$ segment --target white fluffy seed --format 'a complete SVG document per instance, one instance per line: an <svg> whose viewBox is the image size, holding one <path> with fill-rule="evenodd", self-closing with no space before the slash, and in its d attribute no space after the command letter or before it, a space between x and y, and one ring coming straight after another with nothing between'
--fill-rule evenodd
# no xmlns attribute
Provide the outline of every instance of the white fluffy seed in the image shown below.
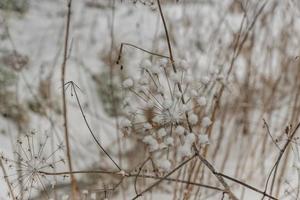
<svg viewBox="0 0 300 200"><path fill-rule="evenodd" d="M175 130L175 133L178 135L183 135L184 134L185 128L181 126L177 126Z"/></svg>
<svg viewBox="0 0 300 200"><path fill-rule="evenodd" d="M133 83L134 84L132 79L130 78L126 79L123 83L123 87L127 89L133 87Z"/></svg>
<svg viewBox="0 0 300 200"><path fill-rule="evenodd" d="M174 146L174 139L172 137L168 137L167 139L166 137L165 144L169 146Z"/></svg>
<svg viewBox="0 0 300 200"><path fill-rule="evenodd" d="M199 137L199 143L203 145L204 144L209 144L209 139L207 134L199 134L198 139Z"/></svg>
<svg viewBox="0 0 300 200"><path fill-rule="evenodd" d="M149 146L149 152L152 152L157 150L161 147L160 146L158 143L154 143L150 145Z"/></svg>
<svg viewBox="0 0 300 200"><path fill-rule="evenodd" d="M205 117L203 118L201 123L204 128L209 127L207 126L211 125L212 122L209 117Z"/></svg>
<svg viewBox="0 0 300 200"><path fill-rule="evenodd" d="M197 103L201 106L205 106L207 103L206 98L202 96L197 99Z"/></svg>
<svg viewBox="0 0 300 200"><path fill-rule="evenodd" d="M191 146L186 144L182 146L180 146L178 152L179 150L179 154L181 158L187 157L192 155L191 148Z"/></svg>
<svg viewBox="0 0 300 200"><path fill-rule="evenodd" d="M196 114L192 113L193 114L190 114L188 118L191 125L195 125L198 121L198 118Z"/></svg>
<svg viewBox="0 0 300 200"><path fill-rule="evenodd" d="M149 152L152 152L158 149L159 149L160 146L159 145L157 141L153 136L149 135L147 136L145 136L143 140L144 143L148 145L149 149Z"/></svg>
<svg viewBox="0 0 300 200"><path fill-rule="evenodd" d="M185 139L185 143L187 144L191 144L195 142L196 141L196 137L194 133L190 133L186 135Z"/></svg>
<svg viewBox="0 0 300 200"><path fill-rule="evenodd" d="M161 138L167 135L167 133L165 129L163 128L162 128L158 130L158 136Z"/></svg>
<svg viewBox="0 0 300 200"><path fill-rule="evenodd" d="M158 163L159 168L163 170L165 172L169 171L171 168L171 162L169 160L165 159L161 159Z"/></svg>

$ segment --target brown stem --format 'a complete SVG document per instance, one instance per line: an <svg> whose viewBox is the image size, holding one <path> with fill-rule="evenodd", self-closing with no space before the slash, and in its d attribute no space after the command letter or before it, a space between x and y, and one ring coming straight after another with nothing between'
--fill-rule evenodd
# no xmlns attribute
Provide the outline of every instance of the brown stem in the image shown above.
<svg viewBox="0 0 300 200"><path fill-rule="evenodd" d="M120 50L119 48L118 61L117 59L116 63L119 64L122 57L122 54L124 46L128 46L139 50L149 54L152 55L168 59L170 59L170 57L156 53L150 51L143 48L137 46L133 44L127 43L123 43L125 42L121 43Z"/></svg>
<svg viewBox="0 0 300 200"><path fill-rule="evenodd" d="M234 195L229 186L224 179L219 173L217 173L214 167L207 160L199 154L198 149L197 151L197 155L198 157L205 166L215 175L218 180L222 185L225 189L225 191L229 196L230 199L234 200L238 200L238 198Z"/></svg>
<svg viewBox="0 0 300 200"><path fill-rule="evenodd" d="M228 194L231 199L238 199L238 198L234 196L234 194L230 191L230 187L229 186L226 182L225 179L227 179L239 184L247 188L270 198L275 200L278 199L268 194L264 191L262 191L252 186L241 181L224 174L216 171L212 165L203 157L199 154L198 155L199 158L208 168L216 177L223 186L225 188L225 192Z"/></svg>
<svg viewBox="0 0 300 200"><path fill-rule="evenodd" d="M171 63L172 61L172 66L175 73L177 72L176 68L174 64L174 60L172 50L171 44L168 31L166 23L163 12L161 6L160 0L157 0L157 4L158 4L159 11L163 24L166 36L168 47L170 57Z"/></svg>
<svg viewBox="0 0 300 200"><path fill-rule="evenodd" d="M132 200L136 199L143 195L145 193L149 191L153 188L160 184L160 183L174 173L179 169L185 165L196 157L196 155L195 155L190 158L186 160L180 164L164 176L159 180L155 182L141 192L135 196Z"/></svg>
<svg viewBox="0 0 300 200"><path fill-rule="evenodd" d="M169 54L172 66L174 73L177 73L177 69L176 68L172 51L172 48L168 31L166 23L163 12L161 6L160 0L157 0L158 8L159 6L159 11L163 24L166 36L168 46ZM185 114L188 126L190 132L192 132L192 128L190 123L189 122L189 117L187 112L185 112ZM177 86L180 92L182 93L182 88L180 83L178 83ZM182 103L184 104L186 103L184 97L184 95L182 95L181 98Z"/></svg>
<svg viewBox="0 0 300 200"><path fill-rule="evenodd" d="M70 28L71 14L71 10L72 0L69 0L67 5L68 9L67 18L67 22L65 35L64 52L63 61L61 69L61 78L62 92L63 112L64 128L65 140L66 144L67 156L69 171L72 172L72 161L70 149L69 134L68 125L67 108L66 99L66 95L64 87L65 83L65 75L66 67L68 56L68 45ZM72 199L76 199L76 194L78 190L78 188L75 177L71 172L71 177L72 195Z"/></svg>
<svg viewBox="0 0 300 200"><path fill-rule="evenodd" d="M265 191L264 189L265 194L268 188L269 182L271 178L272 174L273 174L271 185L270 192L271 195L273 190L273 189L277 173L278 167L282 158L282 157L285 152L291 141L294 137L297 132L297 131L300 127L300 123L299 122L293 131L290 135L284 146L281 150L276 161L271 170L269 174L265 185ZM263 200L266 195L263 195L262 200Z"/></svg>
<svg viewBox="0 0 300 200"><path fill-rule="evenodd" d="M51 172L39 171L39 173L44 175L51 176L57 176L75 174L108 174L118 176L123 176L129 178L145 178L159 180L174 182L182 183L187 184L194 185L199 187L203 187L209 189L215 190L217 191L224 192L224 190L220 188L213 186L208 185L194 182L191 182L184 180L172 178L162 177L150 175L142 175L138 173L136 174L137 173L130 174L132 173L126 174L124 175L117 171L113 171L97 170L86 170L81 171L74 171L70 173L71 172L55 172L57 173Z"/></svg>

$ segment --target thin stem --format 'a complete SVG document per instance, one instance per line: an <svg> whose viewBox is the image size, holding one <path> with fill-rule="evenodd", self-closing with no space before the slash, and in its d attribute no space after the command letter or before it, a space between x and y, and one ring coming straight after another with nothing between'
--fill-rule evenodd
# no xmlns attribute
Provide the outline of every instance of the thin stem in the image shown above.
<svg viewBox="0 0 300 200"><path fill-rule="evenodd" d="M75 174L108 174L118 176L123 176L127 178L144 178L160 180L166 181L175 182L193 185L210 189L218 191L224 192L224 190L220 188L213 186L208 185L194 182L191 182L184 180L172 178L155 176L151 175L142 175L138 173L129 173L124 175L117 171L113 171L97 170L85 170L81 171L75 171L71 172L71 173L67 171L65 172L53 172L39 171L39 173L44 175L51 176L57 176Z"/></svg>
<svg viewBox="0 0 300 200"><path fill-rule="evenodd" d="M163 24L166 36L168 46L169 54L172 66L174 73L177 73L177 69L176 68L172 51L172 48L170 39L166 23L162 9L161 5L160 0L157 0L157 4L158 4L159 11ZM192 127L190 123L189 122L189 117L188 112L185 112L185 116L187 121L188 127L190 132L192 132ZM182 93L182 88L180 83L177 84L180 93ZM184 95L182 95L181 98L182 103L185 104L186 104L184 97Z"/></svg>
<svg viewBox="0 0 300 200"><path fill-rule="evenodd" d="M172 48L170 40L168 31L165 19L161 6L160 0L157 0L157 4L158 4L159 11L163 24L166 36L168 47L170 57L171 63L172 61L172 66L175 73L177 72L175 65L173 65L174 61L172 50Z"/></svg>
<svg viewBox="0 0 300 200"><path fill-rule="evenodd" d="M63 61L61 69L61 77L62 93L63 113L64 126L65 140L66 144L67 156L69 171L72 172L72 160L71 155L69 138L68 121L67 113L66 94L64 89L65 81L65 77L66 67L68 55L68 45L70 28L71 14L71 10L72 0L69 0L67 6L68 7L67 20L65 36L64 51ZM76 181L76 180L73 174L71 174L72 195L73 199L75 199L76 193L77 189L78 191L78 187Z"/></svg>
<svg viewBox="0 0 300 200"><path fill-rule="evenodd" d="M266 183L264 192L266 192L267 191L269 182L272 175L273 174L273 176L271 184L271 192L270 192L272 195L272 189L273 191L274 184L276 177L278 167L281 159L284 153L297 132L300 126L300 123L298 123L296 127L290 135L284 146L281 150L276 161L271 170L268 176ZM262 200L263 200L266 195L263 195ZM274 172L274 174L272 173Z"/></svg>
<svg viewBox="0 0 300 200"><path fill-rule="evenodd" d="M264 118L263 120L264 124L267 130L267 132L275 146L277 147L277 149L281 150L279 146L272 135L270 131L269 125L268 124L265 120Z"/></svg>
<svg viewBox="0 0 300 200"><path fill-rule="evenodd" d="M120 49L119 52L118 58L116 62L118 64L119 64L121 59L123 50L123 46L127 46L132 47L139 50L155 56L161 57L163 58L170 59L170 57L156 53L150 51L137 46L129 43L121 43Z"/></svg>
<svg viewBox="0 0 300 200"><path fill-rule="evenodd" d="M196 155L195 155L190 158L186 160L180 164L164 176L159 180L155 182L141 192L135 196L132 200L136 199L141 196L145 193L149 191L153 188L160 184L160 183L174 173L179 169L185 165L196 157Z"/></svg>
<svg viewBox="0 0 300 200"><path fill-rule="evenodd" d="M225 189L225 191L229 196L229 198L234 200L238 200L238 198L234 195L229 186L221 175L218 173L217 172L213 166L206 159L199 154L198 149L197 151L197 155L198 157L205 166L215 175L218 180L222 185ZM197 148L195 147L194 147L195 149Z"/></svg>
<svg viewBox="0 0 300 200"><path fill-rule="evenodd" d="M278 199L268 194L264 191L262 191L252 186L241 181L224 174L216 171L212 165L203 157L199 154L197 154L199 158L217 178L221 184L222 184L225 189L225 192L233 199L237 198L233 196L230 196L234 194L230 191L229 185L225 182L224 178L227 179L228 179L243 186L248 188L249 189L268 197L272 199L276 200Z"/></svg>
<svg viewBox="0 0 300 200"><path fill-rule="evenodd" d="M53 176L67 175L76 174L105 174L120 175L119 171L113 171L97 170L81 170L79 171L74 171L70 172L66 171L62 172L55 172L39 171L40 175L41 174Z"/></svg>
<svg viewBox="0 0 300 200"><path fill-rule="evenodd" d="M252 186L241 181L236 179L224 174L220 173L216 173L216 174L225 178L226 179L230 180L239 184L247 188L256 192L264 195L272 199L276 200L278 199L270 195L265 192L258 189Z"/></svg>
<svg viewBox="0 0 300 200"><path fill-rule="evenodd" d="M141 165L139 168L138 172L134 181L134 188L137 195L138 195L137 184L137 179L139 176L144 166L150 159L150 157L148 157Z"/></svg>
<svg viewBox="0 0 300 200"><path fill-rule="evenodd" d="M94 140L101 149L106 155L120 171L122 170L121 168L114 160L104 148L97 139L90 126L83 111L83 109L80 102L77 92L75 87L79 88L75 85L75 83L71 81L66 84L71 84L71 90L74 91L74 92L76 99L78 105L83 118L88 129Z"/></svg>

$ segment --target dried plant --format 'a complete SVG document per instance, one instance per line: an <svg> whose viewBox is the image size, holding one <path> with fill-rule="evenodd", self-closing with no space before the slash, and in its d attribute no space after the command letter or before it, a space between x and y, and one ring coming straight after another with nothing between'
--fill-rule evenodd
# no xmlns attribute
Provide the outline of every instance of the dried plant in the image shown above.
<svg viewBox="0 0 300 200"><path fill-rule="evenodd" d="M89 0L81 4L68 0L66 12L58 13L66 18L66 23L59 33L57 44L63 52L60 77L61 101L57 101L56 66L62 53L59 49L52 64L43 60L40 74L33 78L31 86L23 72L30 74L35 60L20 51L14 40L16 33L11 33L8 19L0 21L6 28L2 39L13 49L7 54L1 52L0 69L0 112L4 122L1 131L14 142L16 151L12 157L1 155L0 166L10 199L57 199L74 200L119 199L158 198L161 194L176 199L281 199L294 200L299 198L299 140L298 133L300 116L299 45L297 21L299 6L297 1L264 1L248 0L221 1L167 0L117 0L105 1ZM71 6L74 2L83 8L96 13L91 24L85 22L85 11L79 18L72 15L80 9ZM51 136L40 137L43 133L34 131L23 135L24 128L39 126L43 129L51 129ZM103 32L93 33L99 19L108 20ZM101 54L95 53L95 60L100 63L95 64L90 52L98 52L97 37L101 36ZM92 50L85 54L82 42L89 34L86 48ZM131 16L132 24L124 19L125 25L115 20ZM88 34L79 33L87 24L91 27ZM156 22L153 38L152 29L147 25ZM66 155L67 168L62 167L65 162L61 155ZM57 177L71 178L61 183ZM14 5L14 1L4 1L6 5ZM54 142L62 138L63 142L56 146ZM71 98L68 98L67 89L70 89ZM8 9L0 3L0 9ZM110 68L98 70L98 66ZM296 178L285 178L290 174ZM137 22L138 15L144 16ZM292 13L284 17L288 10ZM143 12L151 14L150 18Z"/></svg>
<svg viewBox="0 0 300 200"><path fill-rule="evenodd" d="M37 137L38 137L35 132L32 131L21 138L17 141L17 151L13 153L15 154L14 158L8 158L1 154L1 159L4 164L8 167L8 171L4 178L7 178L9 184L12 189L9 194L9 197L13 197L13 199L30 199L38 192L42 190L44 194L42 198L49 199L51 191L48 191L47 188L50 184L52 189L56 186L55 178L47 177L43 174L43 171L54 171L58 167L65 164L65 160L60 156L64 151L64 146L60 143L51 153L47 153L48 146L49 142L49 136L46 135L39 143Z"/></svg>

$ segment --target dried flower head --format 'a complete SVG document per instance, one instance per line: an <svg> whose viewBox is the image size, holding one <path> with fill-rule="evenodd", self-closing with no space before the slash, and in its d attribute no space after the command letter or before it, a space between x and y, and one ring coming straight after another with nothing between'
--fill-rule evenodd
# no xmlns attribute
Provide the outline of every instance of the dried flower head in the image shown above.
<svg viewBox="0 0 300 200"><path fill-rule="evenodd" d="M126 95L123 106L127 117L122 120L122 127L125 133L134 133L148 148L149 153L159 152L163 154L172 152L177 155L176 151L184 157L192 154L192 144L195 142L200 145L204 141L199 141L198 134L193 134L203 132L211 123L208 114L210 105L209 100L212 97L213 89L217 82L218 74L211 74L207 76L200 77L199 79L193 78L190 65L187 61L183 60L175 63L179 66L174 71L168 59L162 59L154 62L147 60L142 61L140 66L141 72L139 78L129 77L124 80L123 87ZM167 165L157 165L161 167ZM203 135L200 139L203 140Z"/></svg>
<svg viewBox="0 0 300 200"><path fill-rule="evenodd" d="M8 167L9 173L6 178L8 179L14 194L9 194L14 196L16 200L17 199L31 199L33 195L42 190L46 197L49 198L49 196L47 188L53 188L55 184L55 180L51 178L46 176L44 172L52 172L56 168L58 164L64 164L64 159L58 156L59 152L63 150L63 145L59 144L51 153L47 153L46 148L48 151L47 144L49 136L47 136L39 141L38 140L35 131L30 132L18 140L16 145L17 149L14 153L15 153L15 158L13 159L8 158L1 154L1 159Z"/></svg>

